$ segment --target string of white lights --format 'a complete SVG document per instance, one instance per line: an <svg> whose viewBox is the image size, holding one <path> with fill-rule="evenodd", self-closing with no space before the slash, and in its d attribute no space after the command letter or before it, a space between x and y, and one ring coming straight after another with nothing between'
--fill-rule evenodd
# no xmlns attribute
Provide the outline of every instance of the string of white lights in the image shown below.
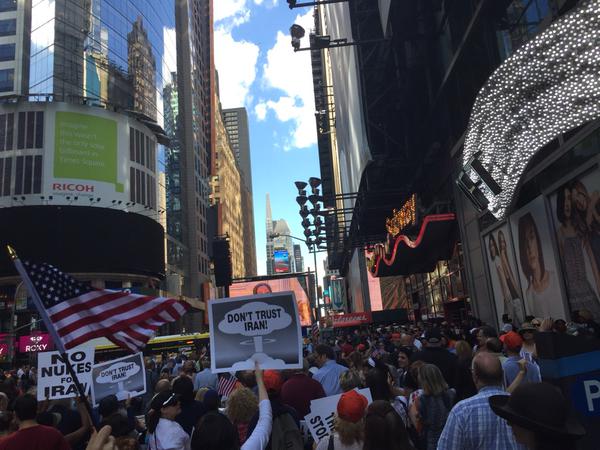
<svg viewBox="0 0 600 450"><path fill-rule="evenodd" d="M472 112L463 151L463 165L478 152L482 152L478 159L502 189L496 196L482 184L482 191L489 202L488 209L497 219L502 219L511 203L521 177L533 155L560 134L600 117L600 0L589 0L583 2L573 11L556 21L543 32L524 45L498 67L478 94ZM472 170L466 170L472 181L477 183L480 177Z"/></svg>

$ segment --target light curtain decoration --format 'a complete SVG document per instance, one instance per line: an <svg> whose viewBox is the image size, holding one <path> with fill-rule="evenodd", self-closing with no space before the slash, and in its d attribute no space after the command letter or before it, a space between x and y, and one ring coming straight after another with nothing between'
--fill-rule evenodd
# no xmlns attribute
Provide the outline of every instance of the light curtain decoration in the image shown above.
<svg viewBox="0 0 600 450"><path fill-rule="evenodd" d="M501 188L501 192L495 196L482 182L481 190L489 201L488 209L497 219L502 219L511 203L521 176L533 155L560 134L600 117L600 0L589 0L583 2L575 9L555 22L542 33L521 47L494 72L477 96L472 112L463 151L463 164L472 181L478 183L479 177L468 165L469 159L481 151L477 157Z"/></svg>

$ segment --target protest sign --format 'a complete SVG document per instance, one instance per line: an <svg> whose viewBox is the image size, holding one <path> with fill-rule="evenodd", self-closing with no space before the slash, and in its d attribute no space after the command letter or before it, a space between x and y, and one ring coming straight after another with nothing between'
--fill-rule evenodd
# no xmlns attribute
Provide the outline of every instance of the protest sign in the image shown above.
<svg viewBox="0 0 600 450"><path fill-rule="evenodd" d="M333 433L335 414L337 410L337 405L342 394L335 395L311 401L309 414L305 416L306 425L316 443ZM368 401L368 404L372 403L372 396L369 388L358 390L357 388L358 393L366 397Z"/></svg>
<svg viewBox="0 0 600 450"><path fill-rule="evenodd" d="M92 371L92 399L95 407L100 400L109 395L116 395L119 400L124 400L130 397L134 397L142 395L146 392L146 378L142 352L137 354L128 356L94 365Z"/></svg>
<svg viewBox="0 0 600 450"><path fill-rule="evenodd" d="M256 360L263 369L289 369L302 367L301 331L296 301L293 292L279 292L271 294L211 300L208 304L211 349L211 372L216 373L254 369Z"/></svg>
<svg viewBox="0 0 600 450"><path fill-rule="evenodd" d="M47 399L51 400L74 397L79 395L74 381L68 371L64 360L61 354L57 351L38 353L37 384L37 399L41 401ZM86 394L89 394L91 384L92 366L94 362L94 347L83 347L66 352L70 363L74 371Z"/></svg>

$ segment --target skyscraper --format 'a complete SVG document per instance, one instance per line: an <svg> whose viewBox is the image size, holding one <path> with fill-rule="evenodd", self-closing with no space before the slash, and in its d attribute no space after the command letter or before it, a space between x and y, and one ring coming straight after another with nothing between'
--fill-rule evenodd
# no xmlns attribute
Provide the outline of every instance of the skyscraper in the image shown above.
<svg viewBox="0 0 600 450"><path fill-rule="evenodd" d="M238 108L228 109L223 109L223 116L225 127L229 136L231 145L239 168L242 181L242 188L240 192L242 204L242 218L244 229L244 256L246 267L246 277L254 276L257 274L256 261L256 250L254 220L254 213L252 191L252 175L247 110L243 107Z"/></svg>
<svg viewBox="0 0 600 450"><path fill-rule="evenodd" d="M296 272L303 272L304 270L304 262L301 251L301 248L299 244L295 244L293 245L294 253L294 260Z"/></svg>
<svg viewBox="0 0 600 450"><path fill-rule="evenodd" d="M274 252L273 235L274 233L270 200L269 194L267 192L266 197L266 264L267 274L270 275L274 274L274 261L273 256Z"/></svg>
<svg viewBox="0 0 600 450"><path fill-rule="evenodd" d="M163 216L159 208L163 196L159 195L158 182L162 178L160 161L171 143L164 131L169 113L164 100L177 67L175 0L144 2L133 0L55 0L51 1L0 1L1 58L0 81L0 233L22 256L54 264L97 287L124 288L155 291L165 273ZM0 294L14 299L14 270L8 258L0 257ZM7 329L0 316L0 329Z"/></svg>
<svg viewBox="0 0 600 450"><path fill-rule="evenodd" d="M290 272L295 272L294 253L293 242L290 236L291 232L289 227L287 223L284 219L281 219L273 221L273 232L274 236L272 242L274 252L276 250L284 249L288 252L289 258Z"/></svg>
<svg viewBox="0 0 600 450"><path fill-rule="evenodd" d="M207 298L210 268L209 258L210 238L208 234L207 217L209 202L209 185L214 153L214 128L212 100L214 88L213 32L212 0L176 0L176 15L178 108L179 164L177 170L180 178L181 220L180 224L183 249L183 292L194 297Z"/></svg>

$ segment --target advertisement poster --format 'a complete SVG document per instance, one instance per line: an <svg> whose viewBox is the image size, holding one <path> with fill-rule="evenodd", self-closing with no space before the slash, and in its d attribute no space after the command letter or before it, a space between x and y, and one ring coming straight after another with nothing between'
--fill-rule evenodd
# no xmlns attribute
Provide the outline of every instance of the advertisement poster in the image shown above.
<svg viewBox="0 0 600 450"><path fill-rule="evenodd" d="M261 280L259 281L235 282L230 286L230 297L239 297L281 292L293 291L297 304L297 308L302 326L310 326L312 322L311 319L311 313L309 297L309 288L310 284L308 275L303 274L296 276Z"/></svg>
<svg viewBox="0 0 600 450"><path fill-rule="evenodd" d="M525 304L526 314L541 318L567 318L559 279L559 268L552 244L553 238L546 212L544 200L541 196L510 216L511 228Z"/></svg>
<svg viewBox="0 0 600 450"><path fill-rule="evenodd" d="M274 269L276 273L287 273L291 272L289 252L284 249L275 249L274 252Z"/></svg>
<svg viewBox="0 0 600 450"><path fill-rule="evenodd" d="M38 354L37 380L37 398L40 402L46 399L50 400L77 397L78 393L75 383L70 375L63 358L58 351L52 352L44 352ZM89 394L92 382L92 366L94 362L94 347L84 347L80 349L68 351L67 353L70 363L86 393Z"/></svg>
<svg viewBox="0 0 600 450"><path fill-rule="evenodd" d="M600 320L600 191L600 174L597 169L592 172L575 178L564 184L550 197L554 227L556 235L566 288L568 301L571 311L586 309L593 313L595 320Z"/></svg>
<svg viewBox="0 0 600 450"><path fill-rule="evenodd" d="M46 333L40 333L36 334L28 335L24 336L20 336L18 342L18 348L19 352L23 353L38 352L44 352L48 351L52 349L52 344L50 339L50 335Z"/></svg>
<svg viewBox="0 0 600 450"><path fill-rule="evenodd" d="M116 395L119 400L125 400L129 397L134 397L144 395L147 389L143 355L142 352L124 357L94 365L92 371L92 398L94 406L97 406L99 401L109 395Z"/></svg>
<svg viewBox="0 0 600 450"><path fill-rule="evenodd" d="M508 224L505 224L484 236L485 249L495 304L498 317L498 323L502 324L506 319L518 327L525 321L525 311L518 270Z"/></svg>
<svg viewBox="0 0 600 450"><path fill-rule="evenodd" d="M337 409L337 405L342 394L335 395L311 401L310 406L310 413L305 418L306 426L310 432L315 442L319 442L322 439L327 437L332 434L334 426L335 416ZM357 390L357 392L367 398L368 404L372 404L372 396L369 388Z"/></svg>
<svg viewBox="0 0 600 450"><path fill-rule="evenodd" d="M256 360L263 369L289 369L302 367L302 339L296 301L293 292L281 292L273 294L213 300L208 302L208 311L211 348L211 372L218 373L254 369Z"/></svg>
<svg viewBox="0 0 600 450"><path fill-rule="evenodd" d="M0 362L6 362L12 360L14 351L13 347L14 343L11 343L12 338L9 334L5 333L0 333Z"/></svg>

